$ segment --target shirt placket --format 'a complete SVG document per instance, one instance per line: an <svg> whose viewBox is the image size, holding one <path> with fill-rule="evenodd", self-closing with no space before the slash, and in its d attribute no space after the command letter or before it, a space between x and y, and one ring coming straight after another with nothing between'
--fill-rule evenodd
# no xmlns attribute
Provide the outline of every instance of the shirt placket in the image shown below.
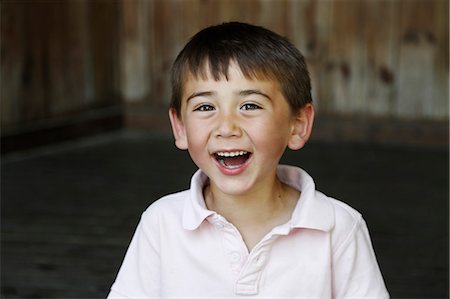
<svg viewBox="0 0 450 299"><path fill-rule="evenodd" d="M232 224L228 222L221 215L214 215L209 220L216 228L222 232L224 251L232 271L235 276L235 282L234 291L236 295L254 295L258 294L259 288L259 284L264 268L268 261L270 254L270 250L273 243L279 232L275 230L265 236L265 238L255 246L251 252L249 253L240 233ZM286 234L287 232L281 233Z"/></svg>
<svg viewBox="0 0 450 299"><path fill-rule="evenodd" d="M234 275L238 275L240 272L244 262L248 256L248 252L244 242L238 230L230 223L226 219L219 215L215 215L210 217L209 221L221 232L222 238L222 242L224 250L225 255L228 262Z"/></svg>
<svg viewBox="0 0 450 299"><path fill-rule="evenodd" d="M259 283L265 266L268 262L271 244L273 243L274 236L272 236L255 246L254 248L248 256L242 267L240 272L236 280L235 289L235 293L238 295L254 295L258 294L259 288Z"/></svg>

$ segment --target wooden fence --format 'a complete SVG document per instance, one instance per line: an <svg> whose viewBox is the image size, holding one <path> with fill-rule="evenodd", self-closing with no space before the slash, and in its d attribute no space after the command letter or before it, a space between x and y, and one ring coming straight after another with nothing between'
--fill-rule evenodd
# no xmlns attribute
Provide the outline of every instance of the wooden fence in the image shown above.
<svg viewBox="0 0 450 299"><path fill-rule="evenodd" d="M445 0L288 0L147 0L101 1L64 0L54 1L7 1L1 1L1 79L1 124L4 132L48 120L64 118L105 107L119 107L126 116L129 125L166 123L166 110L170 95L168 73L173 60L190 36L205 26L231 20L250 22L264 26L288 37L304 53L311 72L314 100L320 115L343 116L353 118L375 118L383 121L402 120L446 122L448 118L449 46L449 2Z"/></svg>

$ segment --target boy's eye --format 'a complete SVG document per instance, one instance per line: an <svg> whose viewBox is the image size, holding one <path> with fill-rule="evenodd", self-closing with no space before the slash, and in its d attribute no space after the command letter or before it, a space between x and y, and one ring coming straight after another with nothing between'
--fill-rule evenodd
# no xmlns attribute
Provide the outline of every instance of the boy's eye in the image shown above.
<svg viewBox="0 0 450 299"><path fill-rule="evenodd" d="M261 109L261 107L255 104L251 103L248 103L244 104L241 108L241 109L246 110L252 110Z"/></svg>
<svg viewBox="0 0 450 299"><path fill-rule="evenodd" d="M212 111L216 109L211 105L205 104L204 104L202 105L201 105L194 109L194 111L199 111L203 112L208 111Z"/></svg>

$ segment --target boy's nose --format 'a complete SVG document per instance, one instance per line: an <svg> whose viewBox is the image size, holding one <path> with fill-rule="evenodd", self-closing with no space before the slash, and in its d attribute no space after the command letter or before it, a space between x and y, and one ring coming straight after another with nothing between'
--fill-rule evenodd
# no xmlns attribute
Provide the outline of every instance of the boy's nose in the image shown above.
<svg viewBox="0 0 450 299"><path fill-rule="evenodd" d="M217 127L215 131L215 136L218 137L240 137L242 133L242 132L238 123L238 121L235 116L230 113L229 113L222 115L218 120L218 122Z"/></svg>

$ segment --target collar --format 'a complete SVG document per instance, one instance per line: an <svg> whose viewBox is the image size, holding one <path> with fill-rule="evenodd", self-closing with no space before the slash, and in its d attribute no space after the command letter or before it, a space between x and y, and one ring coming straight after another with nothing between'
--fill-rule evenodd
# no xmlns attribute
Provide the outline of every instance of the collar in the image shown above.
<svg viewBox="0 0 450 299"><path fill-rule="evenodd" d="M183 213L183 228L189 230L193 230L197 229L204 220L209 216L215 214L215 212L208 210L206 206L203 194L203 189L209 179L201 170L197 170L193 176L191 180L190 188L189 193L189 199L185 201Z"/></svg>
<svg viewBox="0 0 450 299"><path fill-rule="evenodd" d="M315 190L315 185L313 179L303 170L297 167L284 165L279 165L277 169L277 174L279 179L286 184L300 191L301 195L293 212L292 217L289 223L292 228L302 228L315 229L323 231L330 231L334 225L334 210L332 205L325 195ZM207 209L203 195L203 189L209 178L199 169L192 177L190 186L189 199L185 201L183 213L183 228L190 230L196 230L206 218L217 213Z"/></svg>

